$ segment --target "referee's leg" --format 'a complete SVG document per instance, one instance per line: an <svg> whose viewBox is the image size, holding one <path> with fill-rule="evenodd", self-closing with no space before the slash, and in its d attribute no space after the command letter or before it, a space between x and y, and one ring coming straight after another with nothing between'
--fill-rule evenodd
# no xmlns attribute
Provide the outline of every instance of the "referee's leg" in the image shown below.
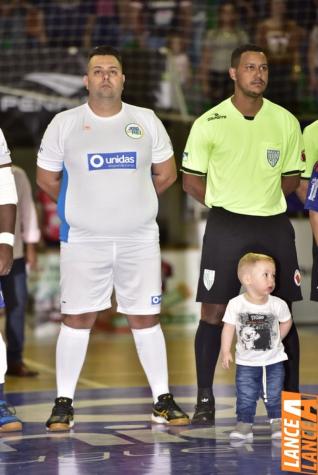
<svg viewBox="0 0 318 475"><path fill-rule="evenodd" d="M292 315L292 302L302 300L300 284L300 275L295 242L295 233L292 225L286 214L269 217L261 224L260 231L264 237L264 246L268 248L268 254L275 259L277 271L276 286L274 294L286 301ZM295 323L294 321L291 329L283 341L284 346L288 359L284 363L285 371L284 390L294 392L299 392L299 361L300 357L299 338ZM272 236L269 241L267 236Z"/></svg>
<svg viewBox="0 0 318 475"><path fill-rule="evenodd" d="M192 420L192 424L209 425L214 425L215 421L215 401L212 388L215 370L220 350L221 342L222 320L226 308L226 304L212 304L202 303L201 312L201 317L195 338L195 355L196 361L197 383L198 388L197 403Z"/></svg>
<svg viewBox="0 0 318 475"><path fill-rule="evenodd" d="M288 358L284 363L285 374L284 385L284 390L292 392L299 392L299 374L300 354L300 350L299 339L297 330L294 320L292 326L289 332L286 336L283 341L284 348ZM290 310L292 315L292 302L286 302Z"/></svg>

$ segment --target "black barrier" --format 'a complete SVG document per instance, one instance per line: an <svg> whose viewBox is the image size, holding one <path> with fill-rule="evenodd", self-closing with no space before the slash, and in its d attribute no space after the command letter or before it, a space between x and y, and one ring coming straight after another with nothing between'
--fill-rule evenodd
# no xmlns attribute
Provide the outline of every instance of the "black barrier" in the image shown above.
<svg viewBox="0 0 318 475"><path fill-rule="evenodd" d="M56 113L81 104L86 101L86 91L83 85L82 78L86 68L87 58L87 51L74 48L65 49L61 48L33 48L28 51L24 50L6 51L0 52L0 123L11 146L38 146L46 126ZM130 103L145 107L155 108L155 95L164 70L164 59L160 53L146 50L139 50L127 49L122 52L124 67L126 78L123 100Z"/></svg>

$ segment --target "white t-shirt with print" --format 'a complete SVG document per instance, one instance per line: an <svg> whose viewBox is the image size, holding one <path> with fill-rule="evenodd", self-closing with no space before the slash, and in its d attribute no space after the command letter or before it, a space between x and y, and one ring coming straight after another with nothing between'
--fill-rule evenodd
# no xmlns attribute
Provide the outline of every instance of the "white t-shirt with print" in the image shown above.
<svg viewBox="0 0 318 475"><path fill-rule="evenodd" d="M236 326L236 335L237 339L235 356L236 364L251 366L267 366L288 359L281 341L280 334L279 323L288 321L291 317L289 309L285 301L269 294L267 303L261 305L250 303L242 293L240 295L230 300L227 306L223 321Z"/></svg>
<svg viewBox="0 0 318 475"><path fill-rule="evenodd" d="M123 103L120 112L110 117L101 117L96 115L87 104L57 114L48 126L44 135L38 155L37 165L45 170L63 173L58 202L58 213L61 220L61 240L68 242L89 242L107 239L155 240L159 235L156 220L158 209L158 200L151 174L152 164L161 163L172 157L173 151L170 139L162 123L152 110Z"/></svg>

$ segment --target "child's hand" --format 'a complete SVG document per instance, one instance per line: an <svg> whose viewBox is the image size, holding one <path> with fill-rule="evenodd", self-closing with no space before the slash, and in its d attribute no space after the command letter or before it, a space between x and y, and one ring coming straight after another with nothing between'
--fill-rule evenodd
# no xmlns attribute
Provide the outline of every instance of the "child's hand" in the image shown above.
<svg viewBox="0 0 318 475"><path fill-rule="evenodd" d="M232 356L230 352L226 352L221 354L221 359L222 367L225 369L229 369L230 365L233 361L233 360Z"/></svg>

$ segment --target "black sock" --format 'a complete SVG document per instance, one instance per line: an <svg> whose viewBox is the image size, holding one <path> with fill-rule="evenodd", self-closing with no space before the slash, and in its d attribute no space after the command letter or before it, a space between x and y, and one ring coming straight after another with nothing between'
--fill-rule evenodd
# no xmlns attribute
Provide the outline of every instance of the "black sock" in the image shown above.
<svg viewBox="0 0 318 475"><path fill-rule="evenodd" d="M3 383L1 384L0 385L0 400L4 401L5 400L4 395L4 383Z"/></svg>
<svg viewBox="0 0 318 475"><path fill-rule="evenodd" d="M212 397L212 387L215 369L220 351L222 326L209 324L204 321L200 320L195 339L195 349L196 365L198 392L206 397L210 393Z"/></svg>
<svg viewBox="0 0 318 475"><path fill-rule="evenodd" d="M299 341L298 334L294 321L289 332L283 341L284 346L289 360L284 361L285 375L284 386L284 390L292 392L299 392Z"/></svg>

